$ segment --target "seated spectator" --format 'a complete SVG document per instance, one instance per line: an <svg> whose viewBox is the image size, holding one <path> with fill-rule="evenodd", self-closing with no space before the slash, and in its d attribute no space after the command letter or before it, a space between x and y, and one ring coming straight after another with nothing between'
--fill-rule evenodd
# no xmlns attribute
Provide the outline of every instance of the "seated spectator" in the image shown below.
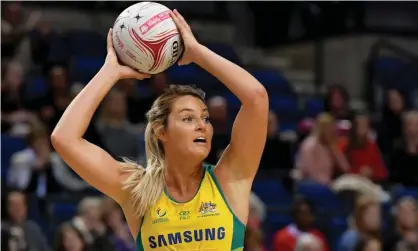
<svg viewBox="0 0 418 251"><path fill-rule="evenodd" d="M262 234L260 230L251 228L252 227L247 227L246 229L244 243L244 251L265 251Z"/></svg>
<svg viewBox="0 0 418 251"><path fill-rule="evenodd" d="M272 111L270 111L269 116L268 126L267 139L262 157L260 164L260 169L269 170L279 170L283 171L287 174L289 170L293 167L293 161L291 149L291 143L281 139L279 133L279 121L277 115Z"/></svg>
<svg viewBox="0 0 418 251"><path fill-rule="evenodd" d="M391 158L390 163L391 180L394 182L400 183L406 186L416 186L418 183L418 115L418 111L411 111L407 112L403 118L403 135L402 139L399 139L392 152L390 158Z"/></svg>
<svg viewBox="0 0 418 251"><path fill-rule="evenodd" d="M61 227L57 235L57 238L55 246L54 251L90 251L81 233L70 223L64 223Z"/></svg>
<svg viewBox="0 0 418 251"><path fill-rule="evenodd" d="M232 127L231 122L228 118L228 107L227 100L220 96L214 96L209 99L207 103L213 129L212 147L210 152L206 160L208 163L215 164L219 161L218 160L222 153L228 145L230 141L230 135Z"/></svg>
<svg viewBox="0 0 418 251"><path fill-rule="evenodd" d="M29 250L34 251L46 251L50 250L47 240L39 227L36 223L27 219L27 214L28 208L26 195L21 192L15 191L11 191L7 197L7 209L8 217L2 223L2 232L8 237L9 241L9 245L11 245L19 251L25 251Z"/></svg>
<svg viewBox="0 0 418 251"><path fill-rule="evenodd" d="M140 136L132 124L127 120L127 109L125 95L123 92L115 88L109 92L103 101L101 113L96 125L98 131L105 146L115 158L119 158L122 156L137 160L140 156Z"/></svg>
<svg viewBox="0 0 418 251"><path fill-rule="evenodd" d="M393 251L396 247L402 240L407 240L404 242L408 242L409 236L413 236L413 235L418 233L418 207L417 203L415 199L411 197L404 197L399 200L394 209L395 221L395 226L392 228L388 228L388 232L385 236L384 247L384 251ZM404 243L399 245L405 245Z"/></svg>
<svg viewBox="0 0 418 251"><path fill-rule="evenodd" d="M136 244L134 239L133 239L128 226L124 219L122 211L119 205L115 201L110 198L104 198L102 202L103 212L103 219L106 226L108 235L114 246L116 251L136 251Z"/></svg>
<svg viewBox="0 0 418 251"><path fill-rule="evenodd" d="M248 218L247 227L251 227L253 228L260 229L262 228L262 224L264 221L266 217L267 211L266 206L257 195L253 192L250 195L250 212Z"/></svg>
<svg viewBox="0 0 418 251"><path fill-rule="evenodd" d="M127 116L129 121L134 124L145 123L146 116L145 115L150 109L153 103L162 92L170 85L170 81L167 74L163 72L153 76L150 80L150 84L149 88L150 94L144 97L144 96L137 95L136 89L134 88L136 85L134 80L124 80L120 81L120 87L126 96L127 98Z"/></svg>
<svg viewBox="0 0 418 251"><path fill-rule="evenodd" d="M11 159L11 166L8 173L7 182L8 186L17 189L26 191L28 193L36 193L39 198L44 198L48 193L71 192L84 190L90 187L89 185L76 176L57 154L53 152L49 140L49 136L44 127L40 127L33 125L32 131L28 137L28 148L14 154Z"/></svg>
<svg viewBox="0 0 418 251"><path fill-rule="evenodd" d="M324 249L321 240L317 236L310 234L303 234L298 238L296 246L295 251L323 251Z"/></svg>
<svg viewBox="0 0 418 251"><path fill-rule="evenodd" d="M332 115L325 113L318 115L316 122L315 131L303 141L300 147L296 161L296 170L298 171L297 178L302 180L314 182L325 185L330 185L334 177L337 172L348 172L350 169L349 165L343 153L338 149L336 132Z"/></svg>
<svg viewBox="0 0 418 251"><path fill-rule="evenodd" d="M26 86L24 82L24 75L22 66L19 62L13 61L7 64L5 68L4 74L4 78L2 80L1 90L1 94L2 132L8 131L12 133L20 126L23 125L33 117L33 114L29 111L31 107L31 102L29 98L25 95Z"/></svg>
<svg viewBox="0 0 418 251"><path fill-rule="evenodd" d="M381 251L381 244L379 240L375 239L373 239L361 238L355 245L354 251Z"/></svg>
<svg viewBox="0 0 418 251"><path fill-rule="evenodd" d="M70 88L69 79L67 70L64 66L58 65L54 65L49 69L48 74L48 89L46 93L42 96L36 100L36 105L39 112L40 117L48 126L50 133L64 112L64 111L71 101Z"/></svg>
<svg viewBox="0 0 418 251"><path fill-rule="evenodd" d="M102 218L101 203L101 199L97 197L86 197L78 204L78 214L73 218L71 222L74 226L81 234L88 247L89 251L114 251L112 243L106 234L106 228L104 224L101 220Z"/></svg>
<svg viewBox="0 0 418 251"><path fill-rule="evenodd" d="M331 85L328 89L324 99L324 111L330 113L337 121L346 120L351 120L353 114L349 107L349 103L350 99L349 95L347 91L343 86L339 85Z"/></svg>
<svg viewBox="0 0 418 251"><path fill-rule="evenodd" d="M418 246L418 232L416 231L414 232L409 232L404 238L404 239L397 243L396 247L395 251L416 251Z"/></svg>
<svg viewBox="0 0 418 251"><path fill-rule="evenodd" d="M385 103L383 107L382 113L382 117L380 123L378 133L378 143L381 149L384 154L389 154L392 150L397 139L402 136L402 115L405 111L405 99L403 94L399 91L395 89L388 89Z"/></svg>
<svg viewBox="0 0 418 251"><path fill-rule="evenodd" d="M362 238L371 238L380 240L380 229L381 225L380 221L381 217L380 212L380 205L378 200L372 199L367 196L360 196L356 203L352 225L348 230L344 232L340 239L338 246L338 251L354 251L356 243Z"/></svg>
<svg viewBox="0 0 418 251"><path fill-rule="evenodd" d="M314 225L315 218L313 205L308 201L302 198L296 198L293 203L291 209L291 214L293 221L291 224L275 233L273 239L273 251L293 251L295 250L298 238L304 234L308 233L313 235L317 237L321 240L323 247L325 251L329 250L325 237L322 232L315 228Z"/></svg>
<svg viewBox="0 0 418 251"><path fill-rule="evenodd" d="M41 13L38 11L33 11L26 19L22 10L21 3L17 2L11 2L6 4L2 9L1 32L2 39L1 44L1 48L3 52L0 58L12 58L18 51L20 45L25 38L28 31L32 30L38 23L41 17Z"/></svg>
<svg viewBox="0 0 418 251"><path fill-rule="evenodd" d="M356 174L360 174L374 181L382 181L387 179L388 174L379 149L375 141L369 138L370 128L369 118L365 115L356 115L352 124L353 125L350 131L348 138L341 138L339 141L339 148L345 155L351 167L350 173Z"/></svg>

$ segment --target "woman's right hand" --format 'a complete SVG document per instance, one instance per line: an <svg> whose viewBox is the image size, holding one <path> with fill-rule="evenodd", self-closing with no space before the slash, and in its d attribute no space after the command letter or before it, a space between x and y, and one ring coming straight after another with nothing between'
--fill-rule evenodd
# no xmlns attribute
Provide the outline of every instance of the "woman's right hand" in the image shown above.
<svg viewBox="0 0 418 251"><path fill-rule="evenodd" d="M152 76L151 75L138 72L138 71L130 67L122 65L118 62L118 58L116 53L114 49L112 38L112 29L110 29L107 36L107 55L105 61L104 67L108 70L112 72L112 74L116 74L117 79L128 79L130 78L142 80L146 78L150 78Z"/></svg>

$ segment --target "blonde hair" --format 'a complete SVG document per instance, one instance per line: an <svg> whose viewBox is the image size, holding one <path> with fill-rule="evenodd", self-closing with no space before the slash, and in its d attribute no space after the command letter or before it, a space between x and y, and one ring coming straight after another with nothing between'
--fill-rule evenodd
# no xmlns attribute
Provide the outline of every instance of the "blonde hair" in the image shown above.
<svg viewBox="0 0 418 251"><path fill-rule="evenodd" d="M154 102L151 108L146 114L147 120L147 124L145 130L145 143L147 163L146 169L125 157L120 164L123 172L130 173L128 177L122 184L124 189L130 191L131 195L131 201L136 209L135 213L137 217L142 217L151 205L155 204L163 191L165 182L164 178L165 162L165 154L163 146L155 133L167 127L168 117L171 111L171 105L177 98L189 95L198 98L204 102L205 93L200 89L186 85L170 85Z"/></svg>

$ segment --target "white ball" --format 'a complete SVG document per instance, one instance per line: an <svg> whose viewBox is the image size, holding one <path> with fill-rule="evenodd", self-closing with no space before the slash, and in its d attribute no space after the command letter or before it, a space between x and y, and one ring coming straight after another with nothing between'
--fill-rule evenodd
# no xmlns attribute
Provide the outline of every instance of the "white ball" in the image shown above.
<svg viewBox="0 0 418 251"><path fill-rule="evenodd" d="M131 67L143 73L156 74L162 72L174 64L178 59L182 53L184 47L178 29L169 14L171 10L165 6L158 3L148 2L140 2L129 7L120 14L114 24L112 37L114 47L119 59L123 64Z"/></svg>

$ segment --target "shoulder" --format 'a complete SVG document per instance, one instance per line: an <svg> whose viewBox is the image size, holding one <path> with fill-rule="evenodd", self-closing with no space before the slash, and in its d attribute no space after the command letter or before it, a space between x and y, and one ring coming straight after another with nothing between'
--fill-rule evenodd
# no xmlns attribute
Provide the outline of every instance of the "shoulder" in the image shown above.
<svg viewBox="0 0 418 251"><path fill-rule="evenodd" d="M275 242L279 242L284 241L290 238L292 236L289 234L288 227L285 227L281 229L274 234L274 238Z"/></svg>
<svg viewBox="0 0 418 251"><path fill-rule="evenodd" d="M352 243L355 243L359 236L358 232L354 230L346 230L342 235L340 239L340 245L344 246L348 246L355 245Z"/></svg>
<svg viewBox="0 0 418 251"><path fill-rule="evenodd" d="M309 136L305 139L302 141L301 146L301 150L306 151L304 150L309 150L315 147L317 144L318 143L316 137L312 135Z"/></svg>

